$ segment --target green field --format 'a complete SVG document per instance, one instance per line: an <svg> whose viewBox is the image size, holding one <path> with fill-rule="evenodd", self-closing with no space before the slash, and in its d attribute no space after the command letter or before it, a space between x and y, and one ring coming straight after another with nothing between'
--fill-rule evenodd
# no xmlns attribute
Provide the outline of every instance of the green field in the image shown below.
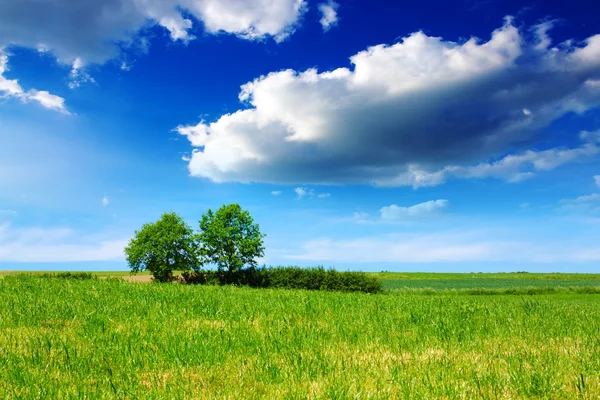
<svg viewBox="0 0 600 400"><path fill-rule="evenodd" d="M416 398L600 398L600 294L579 294L471 296L467 292L442 290L425 292L397 289L378 295L162 284L134 283L116 279L75 280L6 275L0 277L0 398L62 399L71 398L185 399L190 398ZM408 282L424 281L420 287L450 288L452 280L486 285L504 280L511 285L521 277L413 274L396 275L380 274L388 287L403 287ZM532 281L587 282L597 286L598 276L552 275L553 280L535 275L524 279L529 287ZM401 281L394 286L388 281Z"/></svg>
<svg viewBox="0 0 600 400"><path fill-rule="evenodd" d="M536 289L547 288L561 288L592 287L600 289L600 274L555 274L517 273L473 274L427 273L412 273L407 274L397 273L376 273L375 275L382 280L384 289L393 290L419 289L450 290L489 289L495 290L502 289L513 289L520 290L528 288Z"/></svg>

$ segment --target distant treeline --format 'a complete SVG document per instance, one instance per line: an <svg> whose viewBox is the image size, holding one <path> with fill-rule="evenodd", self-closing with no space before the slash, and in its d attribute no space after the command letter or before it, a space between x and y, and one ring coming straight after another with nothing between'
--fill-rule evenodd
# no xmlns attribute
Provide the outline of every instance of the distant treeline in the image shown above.
<svg viewBox="0 0 600 400"><path fill-rule="evenodd" d="M59 278L63 279L84 280L97 279L96 276L89 272L51 272L47 273L24 274L24 275L41 278Z"/></svg>

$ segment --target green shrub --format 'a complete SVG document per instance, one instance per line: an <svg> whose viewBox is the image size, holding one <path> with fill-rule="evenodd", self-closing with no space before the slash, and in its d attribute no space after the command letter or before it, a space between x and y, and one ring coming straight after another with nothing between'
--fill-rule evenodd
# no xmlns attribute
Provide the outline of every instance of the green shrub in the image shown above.
<svg viewBox="0 0 600 400"><path fill-rule="evenodd" d="M186 272L181 275L181 282L191 284L229 284L259 288L277 288L353 292L376 293L382 291L381 281L362 272L339 272L332 269L326 270L322 267L313 268L287 267L252 267L236 271L232 273L226 273L222 271L210 271Z"/></svg>

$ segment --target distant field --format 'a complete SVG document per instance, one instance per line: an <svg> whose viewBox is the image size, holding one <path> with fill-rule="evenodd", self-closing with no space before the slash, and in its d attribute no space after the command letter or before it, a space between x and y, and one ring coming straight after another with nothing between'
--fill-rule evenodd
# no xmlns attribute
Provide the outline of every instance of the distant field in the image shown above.
<svg viewBox="0 0 600 400"><path fill-rule="evenodd" d="M567 288L583 288L590 287L600 292L600 274L575 274L553 273L411 273L377 272L379 273L368 273L375 276L381 280L384 290L399 291L414 291L429 289L442 293L446 291L462 291L474 289L482 289L497 290L514 289L517 293L525 289L540 290L546 288L562 289ZM135 275L135 278L131 278L131 273L126 271L107 272L97 271L91 274L102 278L119 277L138 282L148 282L152 279L147 271ZM43 271L32 272L1 271L0 275L31 274L41 274L48 273Z"/></svg>
<svg viewBox="0 0 600 400"><path fill-rule="evenodd" d="M535 288L558 288L581 287L595 287L600 289L600 274L544 274L522 273L474 274L397 273L375 273L377 277L382 280L384 289L392 290L415 289L432 289L437 291L450 290L479 289L512 289Z"/></svg>
<svg viewBox="0 0 600 400"><path fill-rule="evenodd" d="M407 291L393 291L377 295L283 290L131 283L118 279L75 280L6 275L0 279L0 399L118 398L123 399L236 398L337 398L425 399L436 398L539 398L572 399L600 397L600 296L580 294L468 296L460 292L437 296L425 296Z"/></svg>

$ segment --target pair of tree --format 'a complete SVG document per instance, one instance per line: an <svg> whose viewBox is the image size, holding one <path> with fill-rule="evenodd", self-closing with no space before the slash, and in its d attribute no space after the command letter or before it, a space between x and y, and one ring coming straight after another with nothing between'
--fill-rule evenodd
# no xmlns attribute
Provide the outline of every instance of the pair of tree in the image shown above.
<svg viewBox="0 0 600 400"><path fill-rule="evenodd" d="M199 232L195 233L176 212L165 213L158 221L144 225L129 242L125 250L127 261L132 272L135 273L147 270L153 274L155 280L162 282L172 281L174 270L187 271L191 270L198 271L203 265L214 264L221 271L231 274L247 266L256 266L256 258L264 256L263 236L249 212L242 209L239 204L222 205L215 213L210 209L204 214L199 222Z"/></svg>

